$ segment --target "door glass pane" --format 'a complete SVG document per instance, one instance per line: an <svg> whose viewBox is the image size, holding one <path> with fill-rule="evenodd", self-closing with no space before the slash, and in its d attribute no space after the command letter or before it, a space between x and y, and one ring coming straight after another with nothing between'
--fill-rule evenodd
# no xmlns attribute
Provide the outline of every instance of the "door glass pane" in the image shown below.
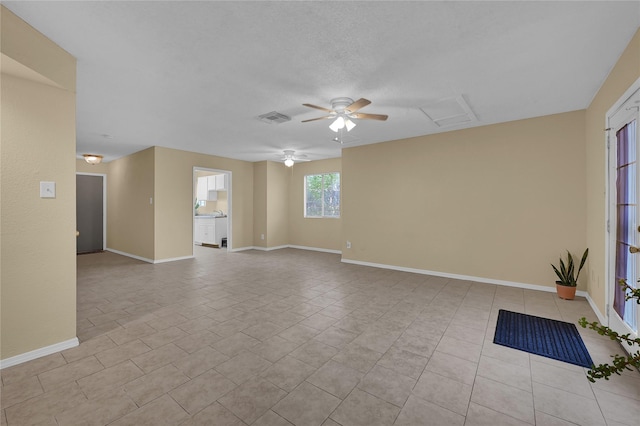
<svg viewBox="0 0 640 426"><path fill-rule="evenodd" d="M617 146L616 215L616 256L615 277L616 283L623 279L634 288L637 284L638 274L635 255L629 252L629 247L637 245L637 219L638 215L637 194L636 121L632 121L617 132L616 137ZM625 301L622 289L616 289L614 300L614 308L620 317L633 331L637 331L636 316L637 305L633 300Z"/></svg>

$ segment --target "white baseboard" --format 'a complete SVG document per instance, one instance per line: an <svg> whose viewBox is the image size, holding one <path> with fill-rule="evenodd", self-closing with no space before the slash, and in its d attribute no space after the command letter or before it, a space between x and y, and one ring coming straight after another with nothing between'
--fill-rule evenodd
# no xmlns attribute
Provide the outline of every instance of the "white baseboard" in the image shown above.
<svg viewBox="0 0 640 426"><path fill-rule="evenodd" d="M583 292L586 293L586 298L589 304L596 315L600 324L607 326L608 326L608 318L600 312L600 311L591 297L589 293Z"/></svg>
<svg viewBox="0 0 640 426"><path fill-rule="evenodd" d="M430 275L447 278L471 281L520 288L548 292L556 292L555 287L544 286L532 284L515 282L481 277L463 275L434 271L412 268L383 264L374 263L348 259L343 258L341 262L359 265L399 271L408 272L426 275ZM577 291L575 295L587 298L588 293L584 291Z"/></svg>
<svg viewBox="0 0 640 426"><path fill-rule="evenodd" d="M320 248L304 246L292 245L287 246L290 248L305 250L323 252L337 254L342 254L342 250L337 250Z"/></svg>
<svg viewBox="0 0 640 426"><path fill-rule="evenodd" d="M257 250L260 251L270 251L282 249L290 247L287 245L281 245L283 246L266 247L254 246L241 248L239 249L234 249L233 251Z"/></svg>
<svg viewBox="0 0 640 426"><path fill-rule="evenodd" d="M246 246L248 247L234 248L229 251L234 252L238 252L250 250L267 251L272 250L270 249L265 247L255 246Z"/></svg>
<svg viewBox="0 0 640 426"><path fill-rule="evenodd" d="M270 251L282 249L289 248L289 246L287 245L280 245L282 246L277 246L262 248L258 248L265 251Z"/></svg>
<svg viewBox="0 0 640 426"><path fill-rule="evenodd" d="M189 256L185 256L181 257L170 258L155 260L152 262L155 264L165 263L170 262L184 260L190 259L194 259L196 257L192 255Z"/></svg>
<svg viewBox="0 0 640 426"><path fill-rule="evenodd" d="M5 359L0 361L0 369L6 368L39 358L68 349L78 346L80 344L76 336L75 338L71 339L31 351Z"/></svg>
<svg viewBox="0 0 640 426"><path fill-rule="evenodd" d="M252 246L248 246L246 247L231 248L227 250L230 252L240 252L250 250L258 250L259 248Z"/></svg>
<svg viewBox="0 0 640 426"><path fill-rule="evenodd" d="M146 258L117 250L109 248L107 248L106 251L121 255L149 263L156 264L164 263L182 260L192 259L196 258L192 255L179 257L162 259L155 260Z"/></svg>
<svg viewBox="0 0 640 426"><path fill-rule="evenodd" d="M125 252L117 250L111 248L107 248L106 251L107 251L124 256L149 263L154 263L154 261L155 260L146 258L132 254Z"/></svg>
<svg viewBox="0 0 640 426"><path fill-rule="evenodd" d="M287 248L287 246L270 247L250 246L245 246L247 247L242 247L229 249L230 252L238 252L251 250L264 251L269 251L278 249Z"/></svg>
<svg viewBox="0 0 640 426"><path fill-rule="evenodd" d="M282 246L267 247L251 246L231 249L230 251L235 252L250 250L267 251L277 250L281 249L290 248L297 249L314 251L332 253L337 254L341 254L342 252L338 250L335 250L320 248L303 246L293 245L280 245Z"/></svg>

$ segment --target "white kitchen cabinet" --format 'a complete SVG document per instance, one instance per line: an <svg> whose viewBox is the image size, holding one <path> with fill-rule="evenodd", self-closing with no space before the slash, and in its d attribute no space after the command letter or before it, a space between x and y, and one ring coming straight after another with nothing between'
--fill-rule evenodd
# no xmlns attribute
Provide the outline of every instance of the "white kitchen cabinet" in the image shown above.
<svg viewBox="0 0 640 426"><path fill-rule="evenodd" d="M207 178L208 188L209 191L215 191L216 189L216 175L211 175L206 177Z"/></svg>
<svg viewBox="0 0 640 426"><path fill-rule="evenodd" d="M211 217L196 217L195 223L195 227L194 232L195 232L194 239L196 244L215 244L215 219Z"/></svg>
<svg viewBox="0 0 640 426"><path fill-rule="evenodd" d="M206 176L204 177L198 177L197 181L196 198L199 200L207 200L208 194L208 189L207 178Z"/></svg>
<svg viewBox="0 0 640 426"><path fill-rule="evenodd" d="M217 192L215 189L216 180L215 182L215 175L199 177L197 181L197 187L196 192L198 200L213 201L217 201Z"/></svg>
<svg viewBox="0 0 640 426"><path fill-rule="evenodd" d="M215 239L215 220L208 220L203 226L203 243L210 244L216 244Z"/></svg>
<svg viewBox="0 0 640 426"><path fill-rule="evenodd" d="M227 238L227 218L200 217L196 217L194 229L194 240L195 244L217 244L220 248L222 245L222 238Z"/></svg>
<svg viewBox="0 0 640 426"><path fill-rule="evenodd" d="M215 187L217 191L227 191L227 186L228 188L227 181L227 175L225 174L218 174L220 175L215 175Z"/></svg>
<svg viewBox="0 0 640 426"><path fill-rule="evenodd" d="M202 227L203 223L203 219L198 217L195 218L194 227L194 243L199 245L202 244L204 235L204 228Z"/></svg>
<svg viewBox="0 0 640 426"><path fill-rule="evenodd" d="M223 218L218 218L214 219L215 221L215 240L219 247L222 247L222 238L227 238L227 217Z"/></svg>

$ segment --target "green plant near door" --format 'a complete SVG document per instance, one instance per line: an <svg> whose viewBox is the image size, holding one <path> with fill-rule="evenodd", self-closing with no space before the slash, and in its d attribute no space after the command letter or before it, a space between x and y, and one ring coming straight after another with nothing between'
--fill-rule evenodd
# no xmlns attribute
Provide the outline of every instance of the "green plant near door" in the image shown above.
<svg viewBox="0 0 640 426"><path fill-rule="evenodd" d="M572 255L567 249L567 260L566 265L562 258L558 259L560 263L559 268L552 264L551 265L559 279L555 284L571 287L576 287L579 276L588 256L589 249L587 248L583 254L580 264L577 270L575 268L575 263Z"/></svg>
<svg viewBox="0 0 640 426"><path fill-rule="evenodd" d="M602 364L592 366L587 373L587 377L589 381L593 382L597 379L603 378L607 381L612 374L620 375L623 370L632 370L631 366L640 369L640 349L637 352L623 355L610 355L613 359L611 364ZM584 328L588 328L621 344L634 345L640 346L640 338L631 338L629 334L620 334L607 327L602 325L597 322L588 322L586 318L582 317L578 322ZM633 288L628 285L625 280L620 280L619 284L625 289L625 300L635 299L640 306L640 288Z"/></svg>
<svg viewBox="0 0 640 426"><path fill-rule="evenodd" d="M551 265L559 279L556 282L556 289L559 298L567 300L573 300L575 296L578 278L588 256L588 247L582 257L579 267L576 270L574 259L571 253L567 249L567 259L566 263L561 257L560 260L559 267Z"/></svg>

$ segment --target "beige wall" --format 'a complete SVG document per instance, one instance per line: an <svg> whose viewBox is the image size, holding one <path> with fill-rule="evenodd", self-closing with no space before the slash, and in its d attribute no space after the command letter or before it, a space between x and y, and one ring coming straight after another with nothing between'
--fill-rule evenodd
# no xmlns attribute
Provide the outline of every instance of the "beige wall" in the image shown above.
<svg viewBox="0 0 640 426"><path fill-rule="evenodd" d="M254 189L254 207L253 214L254 218L253 237L255 247L266 248L273 248L289 244L288 210L289 202L289 185L291 169L278 162L263 161L253 163L254 171L253 183Z"/></svg>
<svg viewBox="0 0 640 426"><path fill-rule="evenodd" d="M253 196L253 245L257 247L266 248L268 235L267 218L267 161L253 163L253 187L254 191Z"/></svg>
<svg viewBox="0 0 640 426"><path fill-rule="evenodd" d="M155 260L171 259L193 255L193 168L207 168L232 172L231 183L232 188L231 209L232 232L228 242L233 249L253 246L253 163L208 155L166 148L155 147Z"/></svg>
<svg viewBox="0 0 640 426"><path fill-rule="evenodd" d="M229 210L229 206L228 191L217 191L218 195L217 196L217 200L211 203L213 208L213 210L219 210L226 214L227 214Z"/></svg>
<svg viewBox="0 0 640 426"><path fill-rule="evenodd" d="M155 194L154 177L154 170L155 152L153 147L139 152L110 162L108 166L107 199L107 248L151 260L155 258L155 245L154 225L157 220L154 216L154 208L157 203ZM152 197L154 205L149 202Z"/></svg>
<svg viewBox="0 0 640 426"><path fill-rule="evenodd" d="M587 243L590 249L590 257L589 292L601 313L605 313L605 304L606 260L605 249L607 245L606 222L607 201L605 197L606 177L607 166L606 162L605 137L606 116L607 112L624 93L640 76L640 29L635 35L601 87L586 112L586 171L587 193L587 222L586 233Z"/></svg>
<svg viewBox="0 0 640 426"><path fill-rule="evenodd" d="M327 218L304 218L304 176L307 175L342 171L342 163L340 158L326 160L297 163L290 169L289 210L289 244L292 245L317 248L329 250L341 250L343 241L342 236L342 218L331 219ZM342 202L344 203L345 197L342 191ZM344 208L342 212L344 218Z"/></svg>
<svg viewBox="0 0 640 426"><path fill-rule="evenodd" d="M7 74L3 60L0 86L1 94L1 146L0 169L1 177L0 200L2 211L0 218L1 343L0 359L4 360L27 352L74 339L76 334L75 150L75 59L4 8L0 7L2 18L1 33L3 57L13 58ZM56 199L42 199L39 195L40 181L53 181L56 185Z"/></svg>
<svg viewBox="0 0 640 426"><path fill-rule="evenodd" d="M12 59L9 64L2 63L3 73L14 74L14 69L5 69L5 66L10 67L17 66L24 69L20 73L25 72L29 79L46 82L50 85L75 92L76 86L76 62L75 58L7 9L1 6L0 14L2 35L0 41L2 54Z"/></svg>
<svg viewBox="0 0 640 426"><path fill-rule="evenodd" d="M195 195L193 180L193 167L232 171L233 201L235 211L232 215L233 236L232 249L253 246L253 163L159 147L153 147L105 164L91 166L80 160L76 161L77 172L102 173L108 174L107 193L107 248L155 261L187 257L193 255L193 206ZM199 209L200 214L223 208L224 213L229 213L228 193L219 192L219 201L208 202L206 207ZM211 172L197 172L202 176ZM153 196L153 204L148 203Z"/></svg>
<svg viewBox="0 0 640 426"><path fill-rule="evenodd" d="M109 163L102 163L94 165L89 164L83 159L76 159L76 172L81 173L88 173L103 174L108 175L108 171Z"/></svg>
<svg viewBox="0 0 640 426"><path fill-rule="evenodd" d="M546 286L556 285L550 264L566 249L580 254L585 248L585 182L584 111L573 112L379 144L344 149L342 158L343 238L352 242L352 249L343 248L343 258L452 274Z"/></svg>
<svg viewBox="0 0 640 426"><path fill-rule="evenodd" d="M291 169L278 162L267 162L267 237L267 243L268 247L277 247L289 244L288 221L289 184Z"/></svg>

